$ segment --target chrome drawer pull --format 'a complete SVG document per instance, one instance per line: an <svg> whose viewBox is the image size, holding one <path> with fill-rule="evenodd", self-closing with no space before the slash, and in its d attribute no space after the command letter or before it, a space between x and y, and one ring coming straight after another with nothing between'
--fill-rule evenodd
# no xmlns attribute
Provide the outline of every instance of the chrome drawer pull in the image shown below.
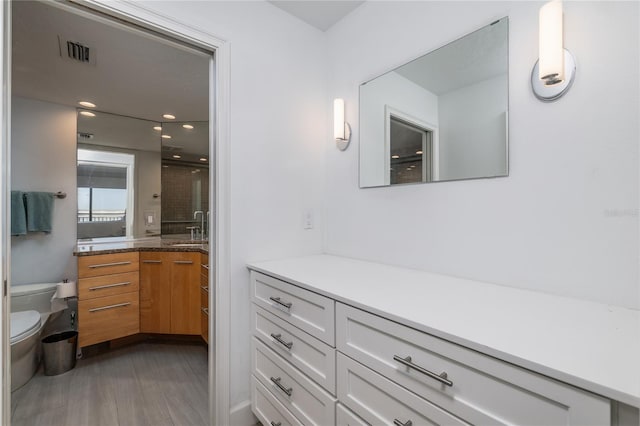
<svg viewBox="0 0 640 426"><path fill-rule="evenodd" d="M162 260L144 260L141 262L148 264L161 264L162 262Z"/></svg>
<svg viewBox="0 0 640 426"><path fill-rule="evenodd" d="M292 305L292 303L290 302L285 302L281 301L280 297L269 297L270 300L288 309L291 309Z"/></svg>
<svg viewBox="0 0 640 426"><path fill-rule="evenodd" d="M288 396L291 396L292 394L292 388L287 388L281 384L281 377L276 378L272 377L269 379L281 390Z"/></svg>
<svg viewBox="0 0 640 426"><path fill-rule="evenodd" d="M176 264L193 264L193 261L178 260L173 262Z"/></svg>
<svg viewBox="0 0 640 426"><path fill-rule="evenodd" d="M110 288L129 285L132 283L130 282L120 282L122 283L117 283L106 285L91 287L90 286L89 291L93 291L97 290Z"/></svg>
<svg viewBox="0 0 640 426"><path fill-rule="evenodd" d="M278 334L271 333L270 336L285 347L290 350L292 348L293 344L293 342L287 342L283 340L280 333Z"/></svg>
<svg viewBox="0 0 640 426"><path fill-rule="evenodd" d="M133 262L129 261L125 261L121 262L118 262L101 264L89 265L88 267L92 269L95 268L107 267L116 266L129 265Z"/></svg>
<svg viewBox="0 0 640 426"><path fill-rule="evenodd" d="M205 291L208 292L209 292L209 287L207 286L201 286L200 288Z"/></svg>
<svg viewBox="0 0 640 426"><path fill-rule="evenodd" d="M202 267L206 269L209 270L209 266L204 264L201 264L201 268Z"/></svg>
<svg viewBox="0 0 640 426"><path fill-rule="evenodd" d="M398 362L425 375L442 383L448 386L452 386L453 382L447 379L448 376L446 372L443 372L439 375L423 368L413 363L411 356L407 356L405 359L397 355L394 355L393 359Z"/></svg>
<svg viewBox="0 0 640 426"><path fill-rule="evenodd" d="M201 308L201 311L208 316L209 315L209 311L208 308L203 308L205 307Z"/></svg>
<svg viewBox="0 0 640 426"><path fill-rule="evenodd" d="M89 309L89 312L93 313L94 312L116 308L120 307L124 307L132 304L130 303L132 302L124 302L126 303L115 304L97 308Z"/></svg>
<svg viewBox="0 0 640 426"><path fill-rule="evenodd" d="M282 422L277 422L277 423L273 421L270 422L271 426L281 426L282 424Z"/></svg>
<svg viewBox="0 0 640 426"><path fill-rule="evenodd" d="M394 419L394 422L393 422L395 426L412 426L412 421L410 420L406 420L408 421L404 423L397 419Z"/></svg>

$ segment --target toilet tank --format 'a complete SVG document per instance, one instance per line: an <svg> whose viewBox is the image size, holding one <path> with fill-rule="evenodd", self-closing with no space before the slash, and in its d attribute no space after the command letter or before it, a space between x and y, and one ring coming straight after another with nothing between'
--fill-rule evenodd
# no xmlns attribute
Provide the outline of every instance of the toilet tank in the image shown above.
<svg viewBox="0 0 640 426"><path fill-rule="evenodd" d="M47 313L51 311L51 300L56 291L57 283L38 283L36 284L28 284L11 286L11 312L16 312L30 310L35 310L41 313Z"/></svg>

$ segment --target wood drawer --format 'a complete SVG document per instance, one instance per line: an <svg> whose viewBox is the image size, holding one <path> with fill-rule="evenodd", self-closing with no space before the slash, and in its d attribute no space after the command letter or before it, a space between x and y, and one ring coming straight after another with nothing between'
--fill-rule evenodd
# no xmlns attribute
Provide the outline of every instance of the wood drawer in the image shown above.
<svg viewBox="0 0 640 426"><path fill-rule="evenodd" d="M335 407L336 399L292 366L260 341L254 337L252 341L252 372L259 381L297 418L306 425L329 425L335 423Z"/></svg>
<svg viewBox="0 0 640 426"><path fill-rule="evenodd" d="M446 341L338 302L336 310L337 340L338 350L457 416L474 424L561 425L605 425L610 423L610 403L606 399ZM452 385L444 384L427 374L424 369L439 375L445 371ZM417 367L409 367L393 357L405 358L411 356L411 363Z"/></svg>
<svg viewBox="0 0 640 426"><path fill-rule="evenodd" d="M334 321L335 302L331 299L251 270L251 296L253 302L270 312L332 346L335 344Z"/></svg>
<svg viewBox="0 0 640 426"><path fill-rule="evenodd" d="M335 349L322 342L254 304L252 304L251 313L251 320L252 334L313 380L335 395Z"/></svg>
<svg viewBox="0 0 640 426"><path fill-rule="evenodd" d="M368 426L370 425L346 407L339 402L336 407L336 426Z"/></svg>
<svg viewBox="0 0 640 426"><path fill-rule="evenodd" d="M139 294L138 291L116 295L78 301L78 320L79 342L80 347L86 346L138 333L140 332L139 308Z"/></svg>
<svg viewBox="0 0 640 426"><path fill-rule="evenodd" d="M209 341L209 313L208 308L201 308L201 336L206 343L210 342Z"/></svg>
<svg viewBox="0 0 640 426"><path fill-rule="evenodd" d="M78 284L78 295L79 299L84 300L113 295L131 292L137 292L139 289L139 273L137 271L119 274L106 275L79 279Z"/></svg>
<svg viewBox="0 0 640 426"><path fill-rule="evenodd" d="M115 274L138 271L139 267L139 252L124 252L111 254L83 256L78 257L78 277L81 278L93 277L103 275Z"/></svg>
<svg viewBox="0 0 640 426"><path fill-rule="evenodd" d="M268 389L264 386L252 374L251 379L252 410L263 426L303 426L271 393Z"/></svg>
<svg viewBox="0 0 640 426"><path fill-rule="evenodd" d="M200 265L201 271L201 275L205 277L208 281L209 273L209 256L204 254L201 254L201 261Z"/></svg>
<svg viewBox="0 0 640 426"><path fill-rule="evenodd" d="M337 353L338 399L371 425L401 425L467 425L469 424L403 388L364 366L342 354Z"/></svg>

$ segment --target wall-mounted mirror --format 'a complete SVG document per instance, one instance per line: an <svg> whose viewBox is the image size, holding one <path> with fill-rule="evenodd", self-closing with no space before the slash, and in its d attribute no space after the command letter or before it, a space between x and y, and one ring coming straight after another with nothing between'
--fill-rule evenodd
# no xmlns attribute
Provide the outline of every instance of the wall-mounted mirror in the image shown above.
<svg viewBox="0 0 640 426"><path fill-rule="evenodd" d="M360 188L413 183L422 183L503 176L508 175L508 19L506 17L365 83L360 86Z"/></svg>
<svg viewBox="0 0 640 426"><path fill-rule="evenodd" d="M79 241L98 238L115 237L136 238L161 235L161 124L146 120L95 111L79 110L77 122L78 135L77 146L78 223L77 232Z"/></svg>
<svg viewBox="0 0 640 426"><path fill-rule="evenodd" d="M209 203L209 123L205 121L191 122L175 122L163 123L162 150L162 186L163 190L162 205L162 235L189 238L207 239Z"/></svg>

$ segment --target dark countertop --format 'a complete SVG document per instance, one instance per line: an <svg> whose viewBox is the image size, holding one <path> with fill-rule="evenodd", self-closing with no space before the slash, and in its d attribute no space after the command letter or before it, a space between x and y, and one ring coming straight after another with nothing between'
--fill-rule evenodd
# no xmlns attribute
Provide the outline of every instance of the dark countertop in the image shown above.
<svg viewBox="0 0 640 426"><path fill-rule="evenodd" d="M151 238L144 238L146 239L119 241L99 242L82 242L77 244L73 254L76 256L86 256L117 253L128 252L151 252L156 251L169 252L197 252L209 254L209 245L207 241L200 245L198 241L186 241L173 239ZM184 246L181 244L189 244L189 246Z"/></svg>

